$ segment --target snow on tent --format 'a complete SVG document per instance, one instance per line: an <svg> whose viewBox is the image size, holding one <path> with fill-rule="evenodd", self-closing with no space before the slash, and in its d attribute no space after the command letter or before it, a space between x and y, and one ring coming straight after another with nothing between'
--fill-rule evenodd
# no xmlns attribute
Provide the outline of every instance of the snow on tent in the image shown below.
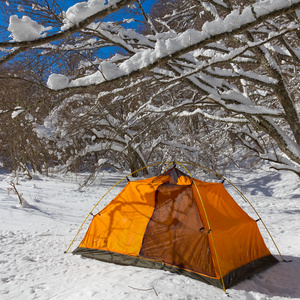
<svg viewBox="0 0 300 300"><path fill-rule="evenodd" d="M256 221L247 215L228 193L222 183L203 182L185 174L174 166L160 176L141 180L129 181L123 190L102 210L94 216L84 238L73 253L87 257L118 264L160 269L185 275L221 288L226 289L258 272L264 270L278 262L271 254L267 248L259 231Z"/></svg>

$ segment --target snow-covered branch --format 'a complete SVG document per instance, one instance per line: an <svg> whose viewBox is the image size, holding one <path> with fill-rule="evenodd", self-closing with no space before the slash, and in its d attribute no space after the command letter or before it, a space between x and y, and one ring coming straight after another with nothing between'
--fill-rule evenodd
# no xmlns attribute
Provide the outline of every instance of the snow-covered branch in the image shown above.
<svg viewBox="0 0 300 300"><path fill-rule="evenodd" d="M14 41L0 43L1 51L1 70L4 75L0 79L3 87L23 77L29 101L25 103L23 95L11 96L19 89L7 88L3 94L4 101L0 107L1 112L14 112L14 123L19 122L21 129L28 120L52 159L71 168L81 164L94 170L103 165L113 167L113 161L123 168L122 161L132 169L141 167L149 160L167 156L171 158L176 151L188 159L198 159L207 153L206 160L214 164L211 153L219 160L219 154L227 149L233 152L224 156L236 157L234 151L251 151L262 157L271 153L278 157L276 165L282 164L282 168L298 169L300 159L299 81L300 67L300 23L296 13L300 6L300 0L255 0L241 3L237 0L209 0L155 1L150 14L145 12L143 0L124 8L134 1L116 0L87 1L76 4L53 21L56 12L47 11L47 5L39 8L42 12L38 14L32 13L29 19L12 17L10 27ZM30 97L33 90L37 88L30 81L48 86ZM19 165L25 166L26 154L22 153ZM22 35L21 21L27 29L29 35ZM110 15L123 7L124 15ZM49 20L41 25L42 17L48 14ZM6 119L12 113L1 113ZM279 157L287 157L288 163ZM23 65L26 72L21 71ZM44 109L41 115L39 109Z"/></svg>
<svg viewBox="0 0 300 300"><path fill-rule="evenodd" d="M30 39L32 38L26 39L26 31L22 36L22 32L18 32L21 37L22 41L6 42L0 42L0 47L36 47L62 39L66 38L81 30L85 28L92 23L97 20L105 17L117 11L135 1L133 0L112 0L106 1L102 0L97 3L96 1L90 1L87 5L83 2L78 3L71 7L69 9L66 13L66 16L64 20L65 23L61 30L54 34L38 38ZM10 29L13 30L15 23L16 17L12 21L11 19ZM33 25L30 29L34 30Z"/></svg>
<svg viewBox="0 0 300 300"><path fill-rule="evenodd" d="M224 20L220 19L210 22L206 22L203 26L201 31L190 29L175 35L172 31L171 35L164 35L163 38L158 38L153 49L144 50L137 53L118 65L108 62L103 62L98 68L105 70L101 73L98 72L91 76L71 81L64 88L67 88L90 85L98 85L108 81L113 82L129 76L140 74L161 64L195 50L200 49L209 44L218 41L227 37L239 34L269 19L295 10L300 8L300 0L291 0L293 1L284 0L279 3L274 1L270 2L268 1L260 2L255 5L247 7L240 13L236 10L227 16ZM55 89L54 85L50 85ZM63 87L58 88L63 89Z"/></svg>

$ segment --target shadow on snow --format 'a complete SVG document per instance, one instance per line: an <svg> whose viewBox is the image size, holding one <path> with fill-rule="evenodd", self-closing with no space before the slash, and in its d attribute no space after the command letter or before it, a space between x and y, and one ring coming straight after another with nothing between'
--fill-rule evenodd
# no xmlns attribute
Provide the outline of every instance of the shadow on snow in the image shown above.
<svg viewBox="0 0 300 300"><path fill-rule="evenodd" d="M256 275L245 281L231 288L231 290L241 290L245 291L249 293L258 293L263 294L274 297L275 296L293 298L300 299L300 286L299 282L300 274L300 257L284 256L284 259L288 262L283 262L279 256L275 258L277 258L280 262L266 271ZM256 299L255 297L252 299Z"/></svg>

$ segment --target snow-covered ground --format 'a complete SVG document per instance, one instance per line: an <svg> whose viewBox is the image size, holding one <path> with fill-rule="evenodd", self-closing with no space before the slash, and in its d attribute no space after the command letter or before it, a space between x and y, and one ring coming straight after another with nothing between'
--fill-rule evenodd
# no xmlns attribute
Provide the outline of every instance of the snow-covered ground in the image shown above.
<svg viewBox="0 0 300 300"><path fill-rule="evenodd" d="M19 206L17 196L8 191L10 178L6 175L0 173L0 299L73 299L131 299L181 299L225 299L229 296L234 299L300 299L300 179L291 173L274 173L265 171L249 172L233 171L227 176L249 199L260 214L267 225L285 259L293 261L289 263L282 262L264 272L229 289L227 296L222 290L183 276L163 271L116 265L89 259L85 259L71 253L79 243L84 234L91 219L89 219L72 246L69 253L64 253L77 232L79 227L94 205L109 188L121 178L124 174L101 174L93 185L80 191L74 175L49 178L40 176L31 181L20 180L16 187L28 203L23 207ZM276 257L280 258L266 231L261 227L262 234L268 247ZM121 190L122 184L113 190L98 206L97 212ZM228 188L238 203L249 212L246 203L232 191L232 188ZM251 211L251 217L257 218Z"/></svg>

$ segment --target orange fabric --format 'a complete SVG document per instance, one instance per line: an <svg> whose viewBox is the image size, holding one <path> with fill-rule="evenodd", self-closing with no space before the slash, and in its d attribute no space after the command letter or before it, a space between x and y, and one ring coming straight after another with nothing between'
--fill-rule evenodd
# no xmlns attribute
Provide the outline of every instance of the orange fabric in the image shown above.
<svg viewBox="0 0 300 300"><path fill-rule="evenodd" d="M256 221L249 217L240 207L228 193L221 183L206 183L195 180L203 202L208 218L212 232L221 269L223 276L235 269L256 259L266 256L271 254L267 249L259 231ZM202 205L195 186L193 184L193 193L197 203L205 228L209 230ZM210 247L214 261L216 273L220 276L217 264L216 257L211 238L209 234L210 243Z"/></svg>
<svg viewBox="0 0 300 300"><path fill-rule="evenodd" d="M221 278L211 236L213 235L223 277L231 271L256 259L270 255L261 236L256 222L245 213L227 192L221 183L207 183L194 179L202 199L202 204L196 186L192 182L191 178L184 176L178 177L177 186L168 174L147 179L129 182L119 195L106 206L100 213L94 217L86 234L79 247L105 250L113 252L135 256L143 255L148 259L164 260L169 263L185 269L189 269L210 276ZM203 204L209 220L210 228L208 226L203 206ZM201 229L204 224L205 230ZM206 232L211 229L211 233Z"/></svg>
<svg viewBox="0 0 300 300"><path fill-rule="evenodd" d="M155 204L155 192L157 185L149 184L152 180L148 179L133 182L129 182L119 195L104 208L100 213L101 214L94 217L90 226L83 240L79 246L89 248L106 250L125 254L136 255L138 254L140 249L146 227L153 212Z"/></svg>
<svg viewBox="0 0 300 300"><path fill-rule="evenodd" d="M180 176L178 179L177 184L180 185L188 185L192 184L192 179L188 177L184 176Z"/></svg>

